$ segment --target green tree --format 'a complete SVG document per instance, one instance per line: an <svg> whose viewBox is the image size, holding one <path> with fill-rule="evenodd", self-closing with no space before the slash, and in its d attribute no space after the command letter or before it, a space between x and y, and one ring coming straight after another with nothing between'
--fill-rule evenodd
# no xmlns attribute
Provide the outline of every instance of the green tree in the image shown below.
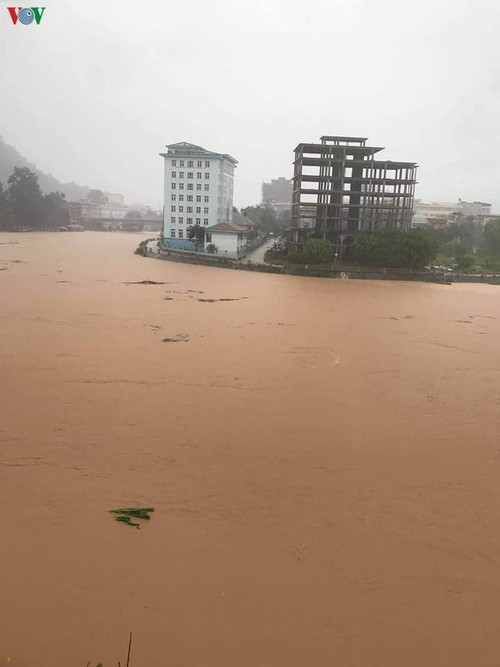
<svg viewBox="0 0 500 667"><path fill-rule="evenodd" d="M43 225L49 227L56 227L65 226L70 223L70 216L67 203L64 194L57 192L53 192L43 197L42 202L42 213Z"/></svg>
<svg viewBox="0 0 500 667"><path fill-rule="evenodd" d="M15 167L13 172L8 180L7 200L11 210L13 224L17 227L35 227L43 225L42 196L36 174L27 168L21 168Z"/></svg>
<svg viewBox="0 0 500 667"><path fill-rule="evenodd" d="M11 217L9 204L6 191L5 192L1 181L0 183L0 229L5 229L9 227L10 219Z"/></svg>
<svg viewBox="0 0 500 667"><path fill-rule="evenodd" d="M190 226L187 230L187 234L189 239L196 240L199 245L203 245L205 237L205 230L199 224L194 226Z"/></svg>
<svg viewBox="0 0 500 667"><path fill-rule="evenodd" d="M462 270L469 269L473 266L474 262L474 258L473 257L468 255L465 255L460 257L456 258L455 265L457 269Z"/></svg>
<svg viewBox="0 0 500 667"><path fill-rule="evenodd" d="M407 230L396 229L369 233L361 233L356 235L354 241L354 257L358 262L367 266L394 268L422 268L433 261L437 253L439 246L436 240L432 238L423 230Z"/></svg>
<svg viewBox="0 0 500 667"><path fill-rule="evenodd" d="M263 205L257 205L244 208L240 211L243 215L253 222L257 231L263 233L267 233L281 234L283 231L285 226L285 222L281 220L278 220L276 213L271 206Z"/></svg>
<svg viewBox="0 0 500 667"><path fill-rule="evenodd" d="M108 200L105 194L101 190L97 189L93 189L89 191L87 197L87 201L96 204L102 205L106 204Z"/></svg>
<svg viewBox="0 0 500 667"><path fill-rule="evenodd" d="M130 209L132 210L127 211L125 215L126 220L127 219L138 219L142 218L142 214L141 211L134 209Z"/></svg>
<svg viewBox="0 0 500 667"><path fill-rule="evenodd" d="M306 242L304 250L304 259L306 263L315 264L324 264L333 262L334 254L334 248L330 241L321 239L317 239L311 238Z"/></svg>
<svg viewBox="0 0 500 667"><path fill-rule="evenodd" d="M486 252L491 255L495 255L500 254L500 218L495 220L491 220L486 223L484 227L483 237L484 239L484 247Z"/></svg>

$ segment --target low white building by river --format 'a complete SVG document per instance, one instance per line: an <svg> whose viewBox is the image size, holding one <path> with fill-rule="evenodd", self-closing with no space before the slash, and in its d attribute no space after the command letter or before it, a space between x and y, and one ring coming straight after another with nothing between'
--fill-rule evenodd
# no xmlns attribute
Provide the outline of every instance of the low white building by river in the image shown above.
<svg viewBox="0 0 500 667"><path fill-rule="evenodd" d="M247 248L249 228L232 223L223 222L207 228L205 232L205 240L204 244L206 252L211 252L220 256L225 256L233 258L237 258L241 256Z"/></svg>

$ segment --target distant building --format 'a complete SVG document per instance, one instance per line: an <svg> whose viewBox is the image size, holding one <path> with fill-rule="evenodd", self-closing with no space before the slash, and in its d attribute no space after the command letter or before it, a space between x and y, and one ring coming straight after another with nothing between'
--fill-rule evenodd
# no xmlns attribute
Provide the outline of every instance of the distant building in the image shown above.
<svg viewBox="0 0 500 667"><path fill-rule="evenodd" d="M412 226L413 228L429 226L436 227L442 227L448 225L455 219L459 209L457 203L428 202L424 202L416 199L413 210Z"/></svg>
<svg viewBox="0 0 500 667"><path fill-rule="evenodd" d="M123 206L108 204L98 204L84 200L76 202L68 202L68 207L70 214L71 221L77 224L86 223L90 221L103 220L123 220L127 212L127 208Z"/></svg>
<svg viewBox="0 0 500 667"><path fill-rule="evenodd" d="M472 216L476 217L487 216L491 215L491 204L478 201L471 202L467 202L459 199L458 206L459 212L466 216Z"/></svg>
<svg viewBox="0 0 500 667"><path fill-rule="evenodd" d="M292 242L297 246L302 245L311 236L330 240L341 254L351 243L357 232L399 228L409 229L411 225L414 191L416 180L417 164L413 162L399 162L375 159L375 155L384 148L366 146L367 138L338 136L323 136L320 143L300 143L295 150L292 208L293 225Z"/></svg>
<svg viewBox="0 0 500 667"><path fill-rule="evenodd" d="M271 179L270 182L262 184L262 203L265 204L270 202L285 203L289 203L291 206L292 196L292 180L284 177L280 177L276 179Z"/></svg>
<svg viewBox="0 0 500 667"><path fill-rule="evenodd" d="M480 222L485 223L491 216L491 204L477 201L471 202L467 202L459 199L457 203L427 202L416 200L413 211L412 227L442 227L457 221L461 218L472 217Z"/></svg>
<svg viewBox="0 0 500 667"><path fill-rule="evenodd" d="M124 195L117 193L106 193L108 192L104 193L107 199L107 203L111 205L115 205L124 206L125 204L124 199Z"/></svg>
<svg viewBox="0 0 500 667"><path fill-rule="evenodd" d="M193 226L212 227L219 224L232 222L234 169L239 162L229 155L213 152L187 142L166 145L167 151L160 154L164 159L164 202L163 225L163 246L188 250L193 249L188 237L188 229Z"/></svg>
<svg viewBox="0 0 500 667"><path fill-rule="evenodd" d="M290 215L292 206L292 192L293 186L291 180L284 177L280 177L277 179L273 179L268 183L262 183L262 204L267 207L271 208L274 212L277 218L283 218Z"/></svg>

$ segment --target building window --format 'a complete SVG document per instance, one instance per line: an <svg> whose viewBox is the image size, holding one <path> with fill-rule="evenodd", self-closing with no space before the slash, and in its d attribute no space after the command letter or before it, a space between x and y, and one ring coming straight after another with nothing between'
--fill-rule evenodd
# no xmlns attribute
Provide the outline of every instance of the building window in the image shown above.
<svg viewBox="0 0 500 667"><path fill-rule="evenodd" d="M209 191L209 184L205 184L204 189L205 191ZM183 184L180 184L181 189L183 188Z"/></svg>
<svg viewBox="0 0 500 667"><path fill-rule="evenodd" d="M171 177L174 178L176 178L176 171L172 171L171 173Z"/></svg>
<svg viewBox="0 0 500 667"><path fill-rule="evenodd" d="M187 178L189 179L193 179L193 172L187 172Z"/></svg>
<svg viewBox="0 0 500 667"><path fill-rule="evenodd" d="M179 164L180 167L184 167L184 162L182 159Z"/></svg>
<svg viewBox="0 0 500 667"><path fill-rule="evenodd" d="M202 167L202 161L197 161L197 167L200 168Z"/></svg>
<svg viewBox="0 0 500 667"><path fill-rule="evenodd" d="M209 172L205 172L205 179L209 179L210 175L210 173Z"/></svg>
<svg viewBox="0 0 500 667"><path fill-rule="evenodd" d="M191 201L192 203L193 199L193 196L191 195L187 195L187 201Z"/></svg>
<svg viewBox="0 0 500 667"><path fill-rule="evenodd" d="M173 205L171 207L171 212L175 212L176 211L176 207L177 206Z"/></svg>
<svg viewBox="0 0 500 667"><path fill-rule="evenodd" d="M199 226L201 222L201 219L200 218L196 218L196 225Z"/></svg>
<svg viewBox="0 0 500 667"><path fill-rule="evenodd" d="M209 168L210 166L210 161L205 161L205 168Z"/></svg>
<svg viewBox="0 0 500 667"><path fill-rule="evenodd" d="M171 217L171 223L174 224L175 224L176 220L176 219L175 217Z"/></svg>
<svg viewBox="0 0 500 667"><path fill-rule="evenodd" d="M201 214L201 207L196 207L196 212L197 214Z"/></svg>
<svg viewBox="0 0 500 667"><path fill-rule="evenodd" d="M192 168L194 165L193 161L188 161L187 166Z"/></svg>
<svg viewBox="0 0 500 667"><path fill-rule="evenodd" d="M209 197L210 196L206 195L204 197L204 202L207 203L209 202Z"/></svg>
<svg viewBox="0 0 500 667"><path fill-rule="evenodd" d="M183 212L184 211L184 207L183 206L179 206L179 212Z"/></svg>
<svg viewBox="0 0 500 667"><path fill-rule="evenodd" d="M178 166L177 165L177 161L175 159L173 160L172 161L171 166L174 167Z"/></svg>
<svg viewBox="0 0 500 667"><path fill-rule="evenodd" d="M184 172L180 171L179 174L179 178L184 178Z"/></svg>
<svg viewBox="0 0 500 667"><path fill-rule="evenodd" d="M197 195L196 197L196 201L199 202L201 202L201 195Z"/></svg>
<svg viewBox="0 0 500 667"><path fill-rule="evenodd" d="M187 223L188 225L192 225L193 219L190 217L187 218Z"/></svg>
<svg viewBox="0 0 500 667"><path fill-rule="evenodd" d="M182 226L183 222L183 217L179 217L179 224L181 224Z"/></svg>
<svg viewBox="0 0 500 667"><path fill-rule="evenodd" d="M197 178L200 179L202 178L202 172L197 172Z"/></svg>
<svg viewBox="0 0 500 667"><path fill-rule="evenodd" d="M179 197L179 201L184 201L184 195L180 195Z"/></svg>
<svg viewBox="0 0 500 667"><path fill-rule="evenodd" d="M190 213L194 212L193 211L193 207L192 206L188 206L187 208L187 212Z"/></svg>
<svg viewBox="0 0 500 667"><path fill-rule="evenodd" d="M187 189L189 190L193 190L193 185L192 183L188 183L187 185Z"/></svg>
<svg viewBox="0 0 500 667"><path fill-rule="evenodd" d="M175 230L171 230L171 237L174 238L175 238L176 235Z"/></svg>
<svg viewBox="0 0 500 667"><path fill-rule="evenodd" d="M182 183L179 184L179 189L182 190L184 189L184 184ZM175 185L173 184L172 184L173 186Z"/></svg>
<svg viewBox="0 0 500 667"><path fill-rule="evenodd" d="M208 225L208 218L204 218L203 223L204 225Z"/></svg>
<svg viewBox="0 0 500 667"><path fill-rule="evenodd" d="M171 189L174 190L176 189L176 183L172 183L171 185Z"/></svg>
<svg viewBox="0 0 500 667"><path fill-rule="evenodd" d="M201 191L201 184L198 183L196 186L197 191Z"/></svg>
<svg viewBox="0 0 500 667"><path fill-rule="evenodd" d="M207 242L210 243L212 242L212 234L210 233L206 233L205 236Z"/></svg>
<svg viewBox="0 0 500 667"><path fill-rule="evenodd" d="M179 238L183 238L183 231L181 230L179 230Z"/></svg>
<svg viewBox="0 0 500 667"><path fill-rule="evenodd" d="M204 207L204 213L207 214L209 213L209 209L208 207Z"/></svg>

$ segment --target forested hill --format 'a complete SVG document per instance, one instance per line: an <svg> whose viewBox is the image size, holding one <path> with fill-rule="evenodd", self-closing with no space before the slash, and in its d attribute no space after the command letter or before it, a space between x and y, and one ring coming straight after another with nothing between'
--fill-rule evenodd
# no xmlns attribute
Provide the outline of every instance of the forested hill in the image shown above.
<svg viewBox="0 0 500 667"><path fill-rule="evenodd" d="M43 194L47 194L58 191L63 193L68 201L75 201L86 198L89 188L72 183L62 183L50 174L46 174L40 171L34 164L30 162L18 152L15 148L5 143L4 139L0 136L0 182L6 189L9 176L12 174L14 167L26 167L33 171L37 174L40 187Z"/></svg>

